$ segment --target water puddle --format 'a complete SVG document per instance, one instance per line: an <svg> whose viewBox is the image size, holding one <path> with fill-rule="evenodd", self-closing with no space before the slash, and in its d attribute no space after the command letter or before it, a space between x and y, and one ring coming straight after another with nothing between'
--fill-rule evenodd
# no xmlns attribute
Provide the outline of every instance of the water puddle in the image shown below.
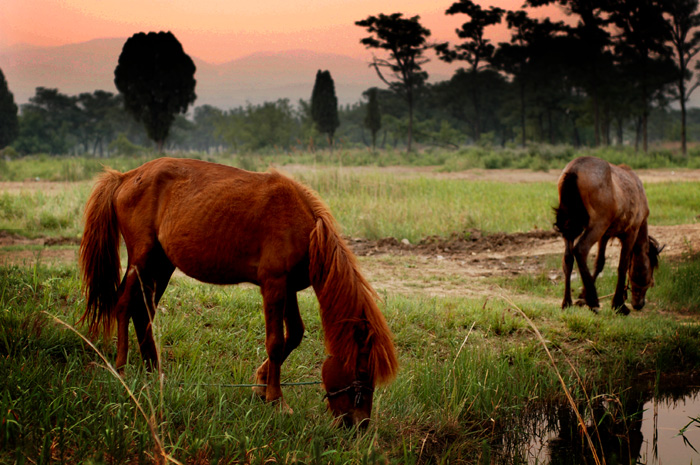
<svg viewBox="0 0 700 465"><path fill-rule="evenodd" d="M638 464L653 465L676 464L700 464L700 386L695 379L693 385L660 389L648 386L628 389L616 396L601 396L591 399L590 408L585 404L577 406L584 420L590 441L579 426L575 411L568 405L551 406L546 409L523 414L507 428L490 461L493 464L561 465L576 464Z"/></svg>

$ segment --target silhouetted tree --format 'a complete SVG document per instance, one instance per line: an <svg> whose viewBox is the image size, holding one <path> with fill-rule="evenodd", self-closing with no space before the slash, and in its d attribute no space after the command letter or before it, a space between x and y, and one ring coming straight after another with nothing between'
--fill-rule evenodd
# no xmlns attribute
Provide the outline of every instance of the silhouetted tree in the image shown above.
<svg viewBox="0 0 700 465"><path fill-rule="evenodd" d="M608 113L618 90L614 79L613 62L609 48L611 44L611 35L607 27L609 24L608 15L604 13L604 8L609 4L609 0L526 0L526 4L535 7L556 3L562 6L564 11L574 18L578 17L578 21L570 30L569 34L573 40L573 47L569 52L570 56L575 57L574 63L570 63L569 76L576 85L584 90L586 95L590 100L594 134L594 145L599 146L601 139L602 112ZM605 127L604 132L605 136L609 128ZM606 144L610 141L605 137Z"/></svg>
<svg viewBox="0 0 700 465"><path fill-rule="evenodd" d="M501 23L505 10L493 6L487 10L470 0L459 0L451 5L445 14L452 15L460 13L469 16L470 21L464 23L461 28L456 30L457 36L465 41L451 49L448 43L438 44L435 48L439 58L449 63L458 60L465 61L470 64L470 70L474 78L481 68L482 64L488 64L494 53L496 47L483 35L486 27ZM478 141L481 133L480 100L480 90L477 85L477 80L473 79L471 89L471 103L474 107L475 115L473 122L474 139Z"/></svg>
<svg viewBox="0 0 700 465"><path fill-rule="evenodd" d="M366 28L371 35L359 41L368 48L384 50L389 53L389 59L374 57L371 64L375 69L380 79L384 82L395 92L403 97L408 105L409 115L407 137L407 150L411 151L413 127L414 100L416 89L424 85L428 75L421 67L430 60L423 57L424 53L429 47L426 41L431 32L419 23L419 16L408 18L403 18L401 13L395 13L390 15L379 14L378 16L370 16L364 20L355 22L356 25ZM380 68L385 68L389 70L396 80L391 81L385 77Z"/></svg>
<svg viewBox="0 0 700 465"><path fill-rule="evenodd" d="M370 130L372 138L372 149L376 151L376 136L381 127L381 114L377 94L377 88L371 88L365 93L368 99L367 107L367 111L363 122L365 127Z"/></svg>
<svg viewBox="0 0 700 465"><path fill-rule="evenodd" d="M192 60L184 51L180 43L171 32L147 33L138 33L129 38L124 45L115 74L115 85L124 98L125 108L138 121L143 122L149 137L155 141L160 152L177 113L186 113L189 105L196 101L194 76L196 68Z"/></svg>
<svg viewBox="0 0 700 465"><path fill-rule="evenodd" d="M311 98L311 115L320 133L327 135L329 146L333 149L333 138L336 130L340 124L338 116L338 101L336 95L334 83L329 71L324 71L318 70Z"/></svg>
<svg viewBox="0 0 700 465"><path fill-rule="evenodd" d="M700 80L695 79L694 73L690 69L690 64L700 50L700 13L698 13L698 0L673 0L667 6L667 14L669 22L671 41L675 56L675 60L678 67L678 75L676 79L677 95L681 110L681 143L683 156L687 156L686 113L686 105L692 93L700 84Z"/></svg>
<svg viewBox="0 0 700 465"><path fill-rule="evenodd" d="M18 108L14 101L14 97L12 93L9 89L2 70L0 70L0 149L6 147L16 139L19 134Z"/></svg>

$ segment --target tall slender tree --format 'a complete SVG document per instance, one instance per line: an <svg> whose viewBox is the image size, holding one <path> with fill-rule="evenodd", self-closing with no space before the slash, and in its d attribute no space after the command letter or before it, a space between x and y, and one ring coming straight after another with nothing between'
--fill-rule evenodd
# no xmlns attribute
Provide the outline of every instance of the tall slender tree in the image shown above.
<svg viewBox="0 0 700 465"><path fill-rule="evenodd" d="M18 108L14 101L14 97L9 88L2 70L0 70L0 149L6 147L16 139L19 134Z"/></svg>
<svg viewBox="0 0 700 465"><path fill-rule="evenodd" d="M407 141L407 152L412 150L414 108L416 90L423 86L428 76L427 72L423 71L422 66L430 60L423 56L428 47L427 39L432 33L421 25L419 16L404 18L402 13L394 13L390 15L380 14L376 16L370 16L363 20L355 22L356 25L364 28L371 34L360 41L366 48L383 50L389 54L389 58L381 58L374 56L370 66L374 67L380 79L407 102L409 114ZM389 70L394 80L384 75L382 69Z"/></svg>
<svg viewBox="0 0 700 465"><path fill-rule="evenodd" d="M129 38L124 45L115 72L115 85L124 98L125 108L138 121L143 122L149 137L156 142L159 151L162 151L163 145L177 113L185 113L187 109L196 99L195 88L196 82L194 78L196 68L193 61L184 51L181 44L171 32L138 33Z"/></svg>
<svg viewBox="0 0 700 465"><path fill-rule="evenodd" d="M363 122L365 127L370 130L372 139L372 147L373 151L376 150L376 137L378 132L381 128L381 113L377 93L377 88L374 87L367 90L365 94L368 100L366 114Z"/></svg>
<svg viewBox="0 0 700 465"><path fill-rule="evenodd" d="M340 124L338 114L338 102L335 90L334 82L328 70L324 71L318 70L311 98L311 115L320 133L327 135L329 145L332 149L334 145L334 133Z"/></svg>

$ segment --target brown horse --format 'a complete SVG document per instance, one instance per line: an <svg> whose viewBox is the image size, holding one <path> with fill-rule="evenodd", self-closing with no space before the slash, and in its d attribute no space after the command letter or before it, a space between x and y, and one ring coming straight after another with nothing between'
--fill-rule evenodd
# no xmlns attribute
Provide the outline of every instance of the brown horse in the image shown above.
<svg viewBox="0 0 700 465"><path fill-rule="evenodd" d="M87 321L93 335L102 330L109 334L115 321L117 329L116 367L122 370L127 360L129 318L133 321L143 358L151 368L158 367L159 361L152 330L156 307L175 268L200 281L218 284L253 283L261 287L265 320L267 358L256 371L256 382L267 386L253 388L257 394L286 408L280 385L280 367L292 350L300 344L304 331L295 293L312 285L318 299L328 356L322 367L322 378L331 411L347 425L366 423L370 416L374 385L390 382L397 374L398 364L390 330L376 303L376 293L361 274L355 257L337 231L334 219L325 205L310 189L276 172L254 173L217 164L194 160L160 158L125 173L107 169L100 177L86 205L85 228L80 247L80 262L87 308L81 320ZM120 232L128 253L128 266L122 280L119 256Z"/></svg>
<svg viewBox="0 0 700 465"><path fill-rule="evenodd" d="M612 238L618 238L621 243L621 249L617 285L612 301L612 308L623 314L629 314L629 309L625 306L626 294L625 280L628 273L632 292L632 306L637 310L641 310L645 303L646 290L653 285L653 271L658 265L658 256L661 251L656 240L649 236L647 222L649 211L646 195L641 181L629 167L623 165L617 166L595 157L580 157L570 162L564 169L558 181L559 206L556 210L556 228L563 236L565 243L565 253L562 261L565 278L565 289L562 308L572 306L570 280L574 259L578 264L583 286L582 299L596 313L599 308L599 301L595 286L595 280L604 267L606 244ZM592 276L586 263L589 251L597 241L599 245L595 271Z"/></svg>

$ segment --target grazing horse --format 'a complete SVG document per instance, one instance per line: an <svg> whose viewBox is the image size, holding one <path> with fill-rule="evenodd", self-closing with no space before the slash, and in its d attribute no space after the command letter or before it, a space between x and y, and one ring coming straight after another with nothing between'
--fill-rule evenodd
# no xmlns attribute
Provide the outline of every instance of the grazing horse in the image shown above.
<svg viewBox="0 0 700 465"><path fill-rule="evenodd" d="M158 368L159 359L151 328L157 305L175 268L202 282L219 284L252 283L260 286L265 320L267 360L256 370L255 381L266 386L253 388L258 395L288 410L280 386L280 367L290 353L301 343L304 329L295 293L312 285L318 299L328 355L321 368L329 409L347 425L366 424L370 416L375 385L389 383L397 373L398 363L389 328L376 303L377 294L361 274L355 257L339 234L330 211L312 190L276 172L255 173L203 161L160 157L124 174L107 168L99 178L86 205L84 231L80 247L80 263L87 306L81 321L88 322L91 334L110 333L116 320L117 336L116 367L122 371L127 360L129 319L133 321L142 356L150 368ZM126 245L128 264L122 280L119 256L120 233Z"/></svg>
<svg viewBox="0 0 700 465"><path fill-rule="evenodd" d="M562 234L565 242L565 253L562 261L565 278L565 289L562 309L572 305L570 281L574 258L578 264L583 286L582 297L587 305L596 313L599 309L599 301L595 286L595 280L604 267L606 244L612 238L618 238L621 243L621 249L616 289L612 301L612 308L622 314L628 314L629 310L625 304L626 296L626 277L628 273L632 295L632 306L637 310L641 310L645 303L646 290L653 285L653 271L658 265L658 256L661 251L656 240L649 236L647 221L649 210L646 195L641 181L631 169L624 165L616 166L595 157L580 157L570 162L564 169L558 181L559 205L555 210L556 214L555 228ZM595 243L599 243L594 274L590 273L587 263L589 251Z"/></svg>

